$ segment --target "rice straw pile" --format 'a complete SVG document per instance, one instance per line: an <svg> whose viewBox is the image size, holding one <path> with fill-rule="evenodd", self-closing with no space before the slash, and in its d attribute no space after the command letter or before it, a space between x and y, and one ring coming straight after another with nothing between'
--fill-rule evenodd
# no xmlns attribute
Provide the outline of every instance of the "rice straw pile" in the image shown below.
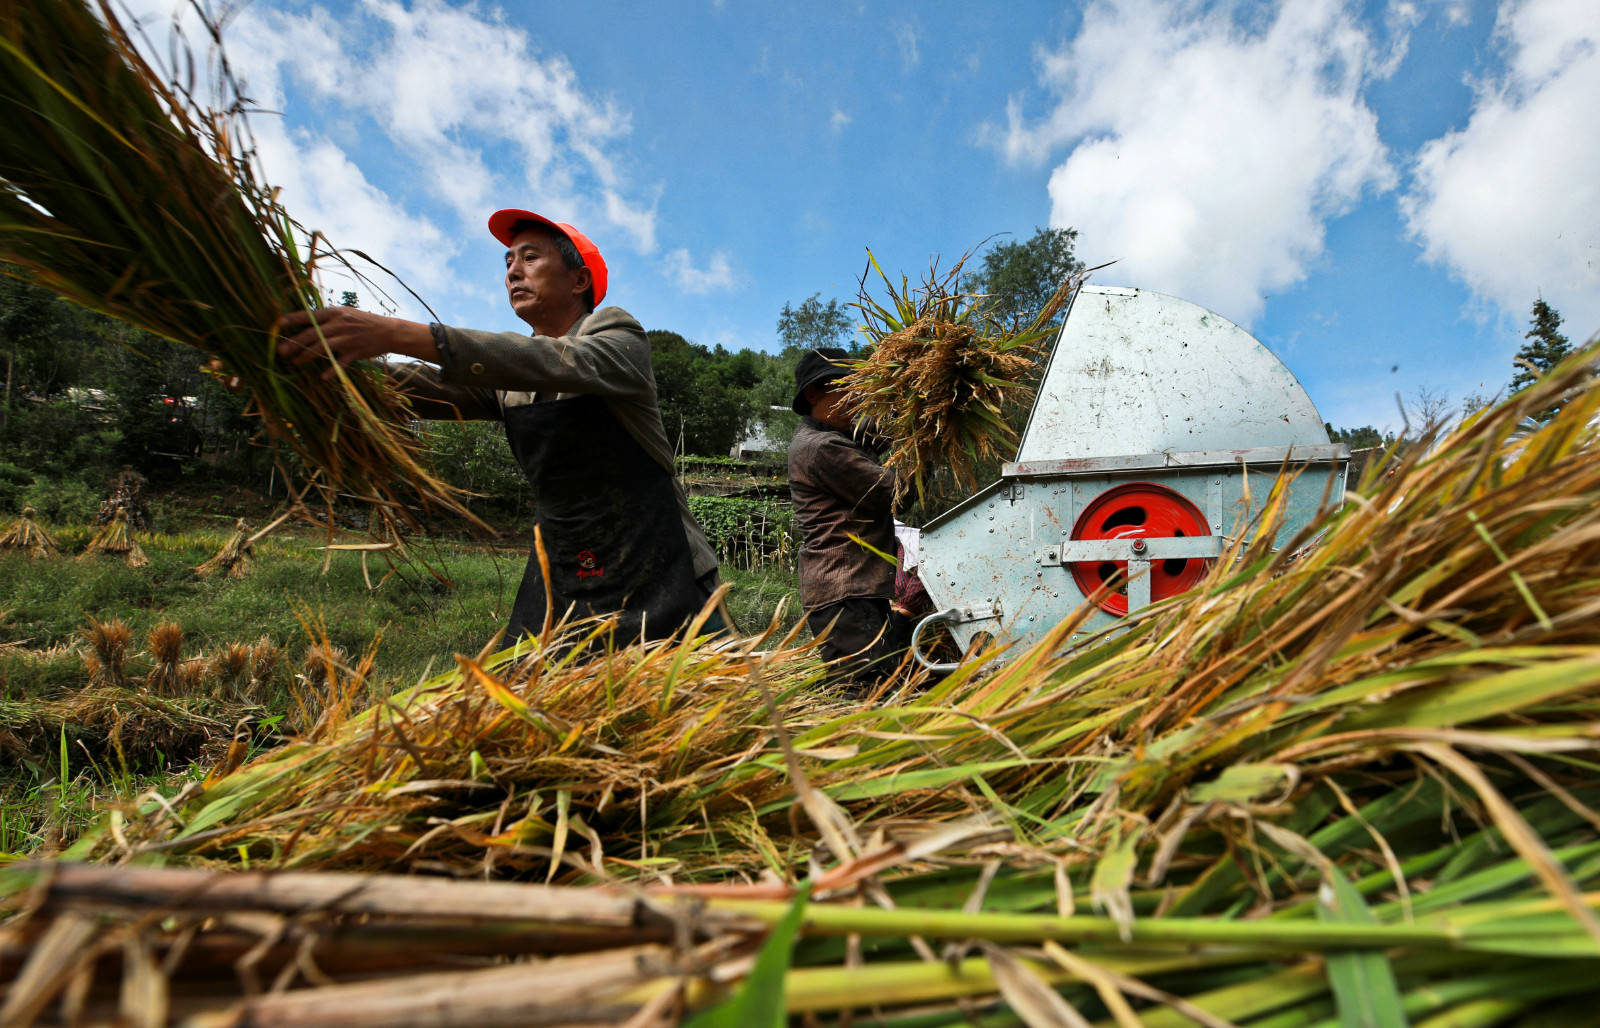
<svg viewBox="0 0 1600 1028"><path fill-rule="evenodd" d="M112 774L161 762L177 767L190 760L203 760L206 748L221 753L218 743L227 740L232 721L220 720L241 712L205 699L189 697L161 698L146 690L101 684L53 698L12 700L0 707L0 751L0 762L16 765L24 759L48 762L63 737L82 742L70 750L74 764L85 757L101 764L104 772Z"/></svg>
<svg viewBox="0 0 1600 1028"><path fill-rule="evenodd" d="M1042 342L1052 330L1050 323L1085 277L1079 274L1062 283L1045 307L1019 332L1002 327L985 295L960 292L958 285L966 255L944 274L934 261L920 286L914 289L903 275L898 289L868 252L870 267L881 278L886 296L881 302L871 296L864 276L856 307L864 317L862 328L873 348L840 383L851 393L855 414L870 419L893 444L884 465L898 472L896 507L912 493L922 503L937 482L964 494L977 489L980 470L1013 452L1019 438L1014 422L1032 395L1030 380L1038 376Z"/></svg>
<svg viewBox="0 0 1600 1028"><path fill-rule="evenodd" d="M130 526L126 509L119 506L110 522L94 535L79 559L85 559L101 555L120 557L131 567L137 568L148 566L150 562L140 546Z"/></svg>
<svg viewBox="0 0 1600 1028"><path fill-rule="evenodd" d="M58 556L60 552L53 540L34 520L35 510L30 506L23 509L19 518L0 535L0 550L15 550L25 552L29 557L37 559Z"/></svg>
<svg viewBox="0 0 1600 1028"><path fill-rule="evenodd" d="M453 514L481 527L456 491L426 470L422 442L404 427L410 418L404 402L373 368L351 367L325 382L320 362L298 372L275 357L276 319L286 310L321 306L311 264L296 250L296 227L259 175L240 97L227 97L213 110L196 100L193 82L167 81L145 59L109 4L77 0L0 0L0 260L25 270L32 280L77 303L210 354L247 389L269 439L291 450L311 469L325 502L344 491L380 506L389 520L415 525L413 504ZM219 57L224 83L233 88Z"/></svg>
<svg viewBox="0 0 1600 1028"><path fill-rule="evenodd" d="M20 910L0 944L0 976L10 981L0 1022L35 1024L60 1000L91 1020L318 1025L678 1024L699 1010L725 1024L776 1024L774 1010L903 1027L966 1024L1212 1026L1585 1024L1600 997L1600 509L1593 346L1530 390L1474 416L1276 552L1270 515L1192 592L1154 605L1118 633L1065 652L1075 621L986 674L973 662L932 687L865 708L816 694L817 664L805 648L770 638L719 651L677 642L588 654L553 633L516 655L476 661L222 776L119 812L53 864L18 865L0 876ZM1538 433L1518 435L1528 411L1562 407Z"/></svg>
<svg viewBox="0 0 1600 1028"><path fill-rule="evenodd" d="M236 579L246 576L255 560L254 541L244 518L238 518L233 532L216 554L195 568L196 572L204 578L221 571L227 578Z"/></svg>

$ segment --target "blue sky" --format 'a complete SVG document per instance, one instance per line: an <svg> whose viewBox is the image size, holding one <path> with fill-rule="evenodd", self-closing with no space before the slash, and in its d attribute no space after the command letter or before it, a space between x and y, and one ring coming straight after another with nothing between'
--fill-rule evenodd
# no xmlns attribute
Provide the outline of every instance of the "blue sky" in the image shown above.
<svg viewBox="0 0 1600 1028"><path fill-rule="evenodd" d="M811 295L853 300L869 247L888 271L918 278L936 255L945 265L998 232L1025 239L1040 225L1077 227L1079 256L1092 264L1116 260L1093 281L1162 290L1202 304L1249 328L1295 371L1329 422L1399 428L1396 394L1415 405L1419 389L1450 402L1503 387L1537 295L1560 309L1575 343L1600 328L1600 10L1598 0L1289 0L1283 4L1137 0L989 5L938 2L569 4L255 0L230 17L226 45L251 97L274 112L253 118L267 174L301 222L392 267L449 323L519 329L501 290L501 251L481 226L493 208L521 205L576 224L599 244L611 267L611 297L645 324L730 348L774 349L778 311ZM148 15L168 0L141 0Z"/></svg>

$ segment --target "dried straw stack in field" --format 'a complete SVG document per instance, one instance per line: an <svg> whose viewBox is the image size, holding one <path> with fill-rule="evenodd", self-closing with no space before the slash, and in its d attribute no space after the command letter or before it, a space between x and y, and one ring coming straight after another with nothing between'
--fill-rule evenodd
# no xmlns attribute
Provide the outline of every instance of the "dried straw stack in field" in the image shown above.
<svg viewBox="0 0 1600 1028"><path fill-rule="evenodd" d="M34 910L0 940L0 973L11 981L0 1020L27 1024L72 982L86 1013L207 1023L424 1024L422 1012L393 998L427 996L426 1024L673 1023L734 993L715 1023L772 1024L779 1009L900 1026L958 1025L1005 1005L992 1023L1137 1025L1588 1024L1600 988L1600 467L1591 348L1528 392L1480 414L1276 552L1268 524L1244 536L1203 585L1144 612L1121 633L1066 651L1072 625L986 674L973 663L926 690L868 710L813 695L816 663L791 644L743 656L674 645L518 662L478 661L201 786L120 812L52 865L14 867L0 882ZM557 878L563 886L301 873L352 869ZM1541 432L1519 438L1520 419L1552 405L1563 409ZM783 732L758 710L764 684L777 694ZM536 955L513 974L495 960ZM785 913L809 889L802 922Z"/></svg>
<svg viewBox="0 0 1600 1028"><path fill-rule="evenodd" d="M196 572L204 578L221 571L227 578L236 579L244 577L249 571L255 560L254 541L244 518L239 518L233 532L216 554L195 568Z"/></svg>
<svg viewBox="0 0 1600 1028"><path fill-rule="evenodd" d="M59 551L53 540L34 520L34 508L25 506L19 518L0 535L0 550L14 550L21 551L33 558L45 558L59 555Z"/></svg>
<svg viewBox="0 0 1600 1028"><path fill-rule="evenodd" d="M138 568L148 566L150 561L140 546L130 526L126 510L119 507L111 521L94 535L79 559L85 559L102 555L120 557L131 567Z"/></svg>
<svg viewBox="0 0 1600 1028"><path fill-rule="evenodd" d="M854 399L856 413L871 420L893 443L885 464L899 473L896 507L912 494L921 502L937 487L970 494L980 484L979 475L1015 449L1019 436L1013 422L1029 400L1049 326L1084 277L1080 274L1067 279L1028 325L1012 329L1002 326L984 295L962 292L959 283L966 257L942 274L934 262L920 287L913 288L903 275L897 289L869 252L870 267L881 277L885 293L882 302L871 295L864 278L856 306L864 318L863 330L873 348L841 382Z"/></svg>
<svg viewBox="0 0 1600 1028"><path fill-rule="evenodd" d="M212 355L248 389L269 438L295 452L317 475L316 484L330 503L335 491L350 492L381 506L390 521L415 522L409 504L452 513L478 525L455 491L426 470L421 441L406 429L406 405L376 371L365 367L340 368L332 381L315 371L296 372L276 358L274 324L283 311L321 304L311 265L296 249L297 228L258 173L241 97L225 97L216 111L200 105L194 82L168 82L145 59L109 4L75 0L0 0L0 260L73 301ZM219 55L225 88L232 88Z"/></svg>

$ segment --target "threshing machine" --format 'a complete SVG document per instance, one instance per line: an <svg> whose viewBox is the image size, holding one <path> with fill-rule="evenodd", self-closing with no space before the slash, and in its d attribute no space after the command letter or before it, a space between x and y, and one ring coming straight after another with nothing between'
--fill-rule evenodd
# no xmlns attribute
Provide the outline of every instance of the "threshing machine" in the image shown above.
<svg viewBox="0 0 1600 1028"><path fill-rule="evenodd" d="M1294 374L1248 332L1212 311L1171 296L1132 288L1085 286L1075 295L1050 357L1015 461L1004 465L1000 479L922 528L918 573L937 610L917 624L912 650L919 663L938 668L920 651L927 628L942 622L965 649L981 634L1025 648L1107 585L1082 629L1085 634L1113 627L1139 608L1195 585L1224 548L1225 535L1251 522L1282 471L1293 472L1278 539L1285 542L1327 503L1342 499L1350 450L1329 440L1323 421Z"/></svg>

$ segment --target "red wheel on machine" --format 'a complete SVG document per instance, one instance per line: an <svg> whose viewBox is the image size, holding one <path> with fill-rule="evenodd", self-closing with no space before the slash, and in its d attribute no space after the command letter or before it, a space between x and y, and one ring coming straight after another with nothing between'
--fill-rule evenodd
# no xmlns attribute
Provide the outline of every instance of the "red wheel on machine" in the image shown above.
<svg viewBox="0 0 1600 1028"><path fill-rule="evenodd" d="M1076 521L1070 538L1078 540L1191 537L1211 535L1204 514L1186 498L1168 487L1147 483L1134 483L1112 488L1091 501ZM1181 593L1196 584L1206 572L1210 561L1201 557L1153 561L1149 574L1152 602ZM1126 562L1099 561L1073 563L1072 576L1083 595L1089 596L1113 579L1126 575ZM1125 582L1098 600L1099 607L1115 616L1125 616L1129 609Z"/></svg>

